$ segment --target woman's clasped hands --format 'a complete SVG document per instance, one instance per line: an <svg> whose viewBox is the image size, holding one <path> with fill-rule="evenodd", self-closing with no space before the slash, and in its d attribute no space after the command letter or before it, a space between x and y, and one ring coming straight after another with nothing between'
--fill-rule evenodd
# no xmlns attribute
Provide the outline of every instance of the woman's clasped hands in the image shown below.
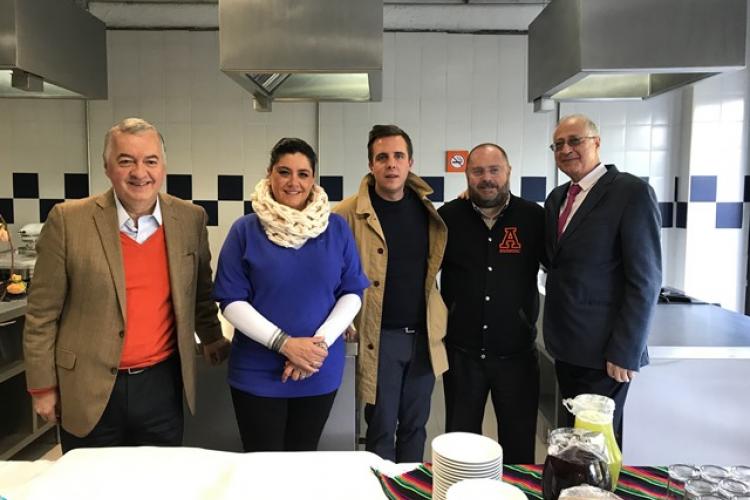
<svg viewBox="0 0 750 500"><path fill-rule="evenodd" d="M284 384L290 378L294 381L303 380L318 372L328 354L328 348L324 338L319 336L314 337L289 337L285 342L280 351L287 359L282 373L281 380Z"/></svg>

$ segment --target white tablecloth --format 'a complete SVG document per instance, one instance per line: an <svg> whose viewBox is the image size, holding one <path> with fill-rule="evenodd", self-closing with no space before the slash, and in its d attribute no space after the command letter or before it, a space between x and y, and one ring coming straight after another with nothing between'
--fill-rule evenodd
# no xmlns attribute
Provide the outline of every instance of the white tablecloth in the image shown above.
<svg viewBox="0 0 750 500"><path fill-rule="evenodd" d="M369 452L230 453L193 448L171 448L140 447L122 448L79 449L68 453L55 462L0 462L0 494L9 500L162 499L196 500L233 499L344 499L381 500L385 498L379 482L369 468L375 467L388 474L398 474L414 466L390 463Z"/></svg>

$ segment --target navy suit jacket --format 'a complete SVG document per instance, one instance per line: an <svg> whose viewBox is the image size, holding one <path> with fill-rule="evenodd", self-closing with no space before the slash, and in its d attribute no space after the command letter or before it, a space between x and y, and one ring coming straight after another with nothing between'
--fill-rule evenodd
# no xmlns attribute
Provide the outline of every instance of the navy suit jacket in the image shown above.
<svg viewBox="0 0 750 500"><path fill-rule="evenodd" d="M553 358L578 366L605 370L607 360L626 369L637 370L648 363L647 340L650 322L661 285L660 213L654 191L646 182L630 174L619 172L614 165L606 165L607 173L598 180L570 221L558 242L557 221L561 206L565 201L570 182L555 188L545 201L545 242L549 263L546 290L543 330L546 348Z"/></svg>

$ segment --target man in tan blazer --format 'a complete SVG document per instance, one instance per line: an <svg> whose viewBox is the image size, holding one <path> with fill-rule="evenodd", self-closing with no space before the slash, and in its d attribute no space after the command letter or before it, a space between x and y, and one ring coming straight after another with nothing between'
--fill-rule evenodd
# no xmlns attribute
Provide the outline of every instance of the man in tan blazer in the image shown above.
<svg viewBox="0 0 750 500"><path fill-rule="evenodd" d="M397 125L374 125L369 134L368 147L369 173L362 179L358 193L343 200L335 209L349 224L356 241L363 268L372 285L364 292L363 304L355 322L362 346L357 365L358 396L365 404L364 416L367 424L366 449L386 459L398 462L423 462L426 431L435 379L448 369L444 339L446 331L447 311L437 286L436 276L442 262L447 238L447 228L428 197L433 191L427 183L412 172L413 148L409 135Z"/></svg>
<svg viewBox="0 0 750 500"><path fill-rule="evenodd" d="M194 332L198 334L206 356L214 363L221 362L228 351L228 343L221 334L216 305L211 298L212 285L205 213L200 207L159 192L166 174L164 141L154 126L141 119L128 118L115 125L106 133L104 153L105 172L113 186L106 193L57 205L51 210L37 244L38 257L29 297L24 335L27 381L35 412L48 421L61 423L61 442L64 452L80 447L131 445L181 445L183 429L182 387L191 411L195 408Z"/></svg>

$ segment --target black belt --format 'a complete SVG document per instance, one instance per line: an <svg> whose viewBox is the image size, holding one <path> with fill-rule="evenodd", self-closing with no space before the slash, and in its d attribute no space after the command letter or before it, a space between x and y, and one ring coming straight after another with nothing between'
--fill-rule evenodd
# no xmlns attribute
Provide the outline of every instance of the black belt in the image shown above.
<svg viewBox="0 0 750 500"><path fill-rule="evenodd" d="M419 326L408 326L404 327L383 327L382 330L396 331L400 333L408 334L413 335L424 331L424 328Z"/></svg>
<svg viewBox="0 0 750 500"><path fill-rule="evenodd" d="M172 355L164 360L149 366L120 369L118 371L118 375L137 375L157 367L161 365L169 362L176 358L176 356Z"/></svg>
<svg viewBox="0 0 750 500"><path fill-rule="evenodd" d="M150 365L150 366L134 368L120 369L118 370L118 374L125 375L136 375L144 372L152 368L157 365Z"/></svg>

